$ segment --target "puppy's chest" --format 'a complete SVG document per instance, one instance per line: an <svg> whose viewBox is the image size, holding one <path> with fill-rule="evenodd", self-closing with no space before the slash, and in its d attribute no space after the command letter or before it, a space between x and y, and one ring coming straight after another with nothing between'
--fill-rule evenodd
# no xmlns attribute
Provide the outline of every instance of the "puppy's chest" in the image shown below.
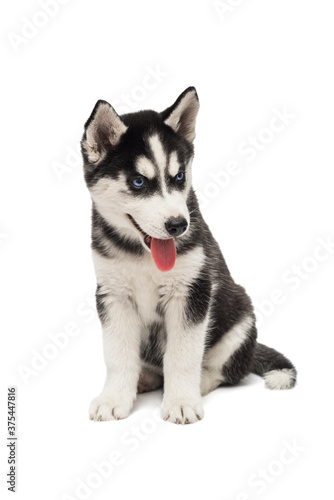
<svg viewBox="0 0 334 500"><path fill-rule="evenodd" d="M142 323L147 325L160 320L161 321L160 307L159 305L161 301L161 288L159 284L153 281L151 277L143 275L135 277L132 277L129 289L129 294L136 311L142 322Z"/></svg>
<svg viewBox="0 0 334 500"><path fill-rule="evenodd" d="M173 270L165 273L158 270L151 261L153 259L149 255L137 260L127 259L109 261L108 266L104 265L102 269L99 260L95 261L98 281L107 284L108 288L115 299L121 302L125 300L130 300L136 312L143 323L146 324L156 321L162 321L167 304L169 304L173 298L179 298L182 300L187 294L190 284L192 280L191 273L182 272L182 262L178 263Z"/></svg>
<svg viewBox="0 0 334 500"><path fill-rule="evenodd" d="M151 255L146 254L141 258L132 258L122 255L118 258L108 259L100 256L97 252L93 252L94 261L98 284L102 285L109 295L112 301L118 303L120 307L125 303L131 302L135 313L142 326L150 327L155 323L164 324L166 310L172 308L176 300L180 304L185 305L191 284L196 279L203 264L204 259L202 247L198 247L187 254L178 257L174 267L171 271L165 273L158 270L154 264Z"/></svg>

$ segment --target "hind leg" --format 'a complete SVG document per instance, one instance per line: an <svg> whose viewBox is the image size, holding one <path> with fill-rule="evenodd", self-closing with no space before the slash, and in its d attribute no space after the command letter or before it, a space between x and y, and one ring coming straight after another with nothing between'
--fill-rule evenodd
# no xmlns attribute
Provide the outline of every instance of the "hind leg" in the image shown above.
<svg viewBox="0 0 334 500"><path fill-rule="evenodd" d="M203 366L201 376L201 395L204 396L211 392L217 388L224 383L224 378L220 370L219 370L214 367Z"/></svg>
<svg viewBox="0 0 334 500"><path fill-rule="evenodd" d="M227 332L223 336L214 346L206 351L203 359L201 377L201 392L204 396L221 385L233 385L238 383L250 372L256 340L256 330L253 317L248 316L237 323Z"/></svg>
<svg viewBox="0 0 334 500"><path fill-rule="evenodd" d="M139 379L137 389L138 393L150 392L159 388L163 387L163 379L162 375L158 373L149 367L147 366L143 366Z"/></svg>

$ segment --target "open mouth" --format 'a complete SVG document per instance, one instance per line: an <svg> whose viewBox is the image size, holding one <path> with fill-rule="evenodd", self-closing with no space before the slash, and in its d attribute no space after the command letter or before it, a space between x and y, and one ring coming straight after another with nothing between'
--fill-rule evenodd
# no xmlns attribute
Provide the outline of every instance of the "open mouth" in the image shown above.
<svg viewBox="0 0 334 500"><path fill-rule="evenodd" d="M129 219L140 233L141 233L144 239L144 241L148 248L151 249L151 247L152 237L145 233L139 225L135 220L130 214L126 214Z"/></svg>
<svg viewBox="0 0 334 500"><path fill-rule="evenodd" d="M150 250L155 263L157 267L160 271L167 271L171 270L174 266L176 259L176 252L175 243L173 238L167 239L160 239L152 237L145 232L130 214L126 214L132 223L135 228L139 231L143 238L145 244Z"/></svg>

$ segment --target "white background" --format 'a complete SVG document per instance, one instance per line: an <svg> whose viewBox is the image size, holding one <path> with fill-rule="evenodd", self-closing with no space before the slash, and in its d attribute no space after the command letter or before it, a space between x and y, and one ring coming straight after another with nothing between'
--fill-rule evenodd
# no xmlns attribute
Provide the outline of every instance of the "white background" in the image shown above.
<svg viewBox="0 0 334 500"><path fill-rule="evenodd" d="M45 16L38 1L19 1L2 4L1 181L0 241L1 277L1 489L6 492L7 453L6 446L6 387L18 385L18 499L116 498L245 500L263 499L330 498L332 490L333 411L330 406L332 395L334 249L330 245L319 250L319 239L333 241L333 6L331 0L267 0L221 1L229 9L218 11L213 1L63 1L57 12ZM183 427L166 423L154 416L161 401L161 391L140 396L128 420L96 424L88 420L89 402L101 390L105 371L102 353L102 337L93 302L95 279L90 252L90 199L83 180L81 162L75 152L86 121L97 99L106 99L122 111L128 95L134 110L144 108L163 110L190 84L197 87L201 105L195 145L194 186L203 197L203 213L220 245L235 280L245 286L258 309L266 307L259 330L259 340L285 353L295 364L299 373L298 386L292 391L270 392L259 377L251 376L239 387L218 389L204 399L205 419L197 424ZM231 160L238 162L238 171L223 186L213 185L212 173L225 171ZM252 159L239 149L254 135L268 141ZM280 132L266 132L277 109L293 116ZM107 477L102 479L94 467L118 452L121 457ZM24 377L21 370L36 368L36 353L55 356ZM50 335L61 332L66 346L56 349ZM27 20L43 26L28 28ZM280 303L268 305L274 296ZM284 449L295 446L294 455ZM147 77L153 70L161 76ZM77 335L68 337L71 327ZM19 39L23 32L31 38ZM303 273L293 280L294 272Z"/></svg>

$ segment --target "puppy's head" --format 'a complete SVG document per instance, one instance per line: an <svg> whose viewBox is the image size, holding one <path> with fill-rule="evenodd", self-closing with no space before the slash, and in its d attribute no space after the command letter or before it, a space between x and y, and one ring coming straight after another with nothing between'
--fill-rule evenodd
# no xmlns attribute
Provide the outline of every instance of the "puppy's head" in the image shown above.
<svg viewBox="0 0 334 500"><path fill-rule="evenodd" d="M84 162L85 179L94 204L101 215L108 223L128 237L139 240L146 249L151 252L158 267L162 270L173 267L174 240L183 236L189 229L190 217L187 201L191 187L191 165L194 151L195 125L199 104L195 88L189 87L178 98L174 104L162 112L144 111L119 116L112 106L105 101L98 101L90 117L86 123L84 135L81 143Z"/></svg>

